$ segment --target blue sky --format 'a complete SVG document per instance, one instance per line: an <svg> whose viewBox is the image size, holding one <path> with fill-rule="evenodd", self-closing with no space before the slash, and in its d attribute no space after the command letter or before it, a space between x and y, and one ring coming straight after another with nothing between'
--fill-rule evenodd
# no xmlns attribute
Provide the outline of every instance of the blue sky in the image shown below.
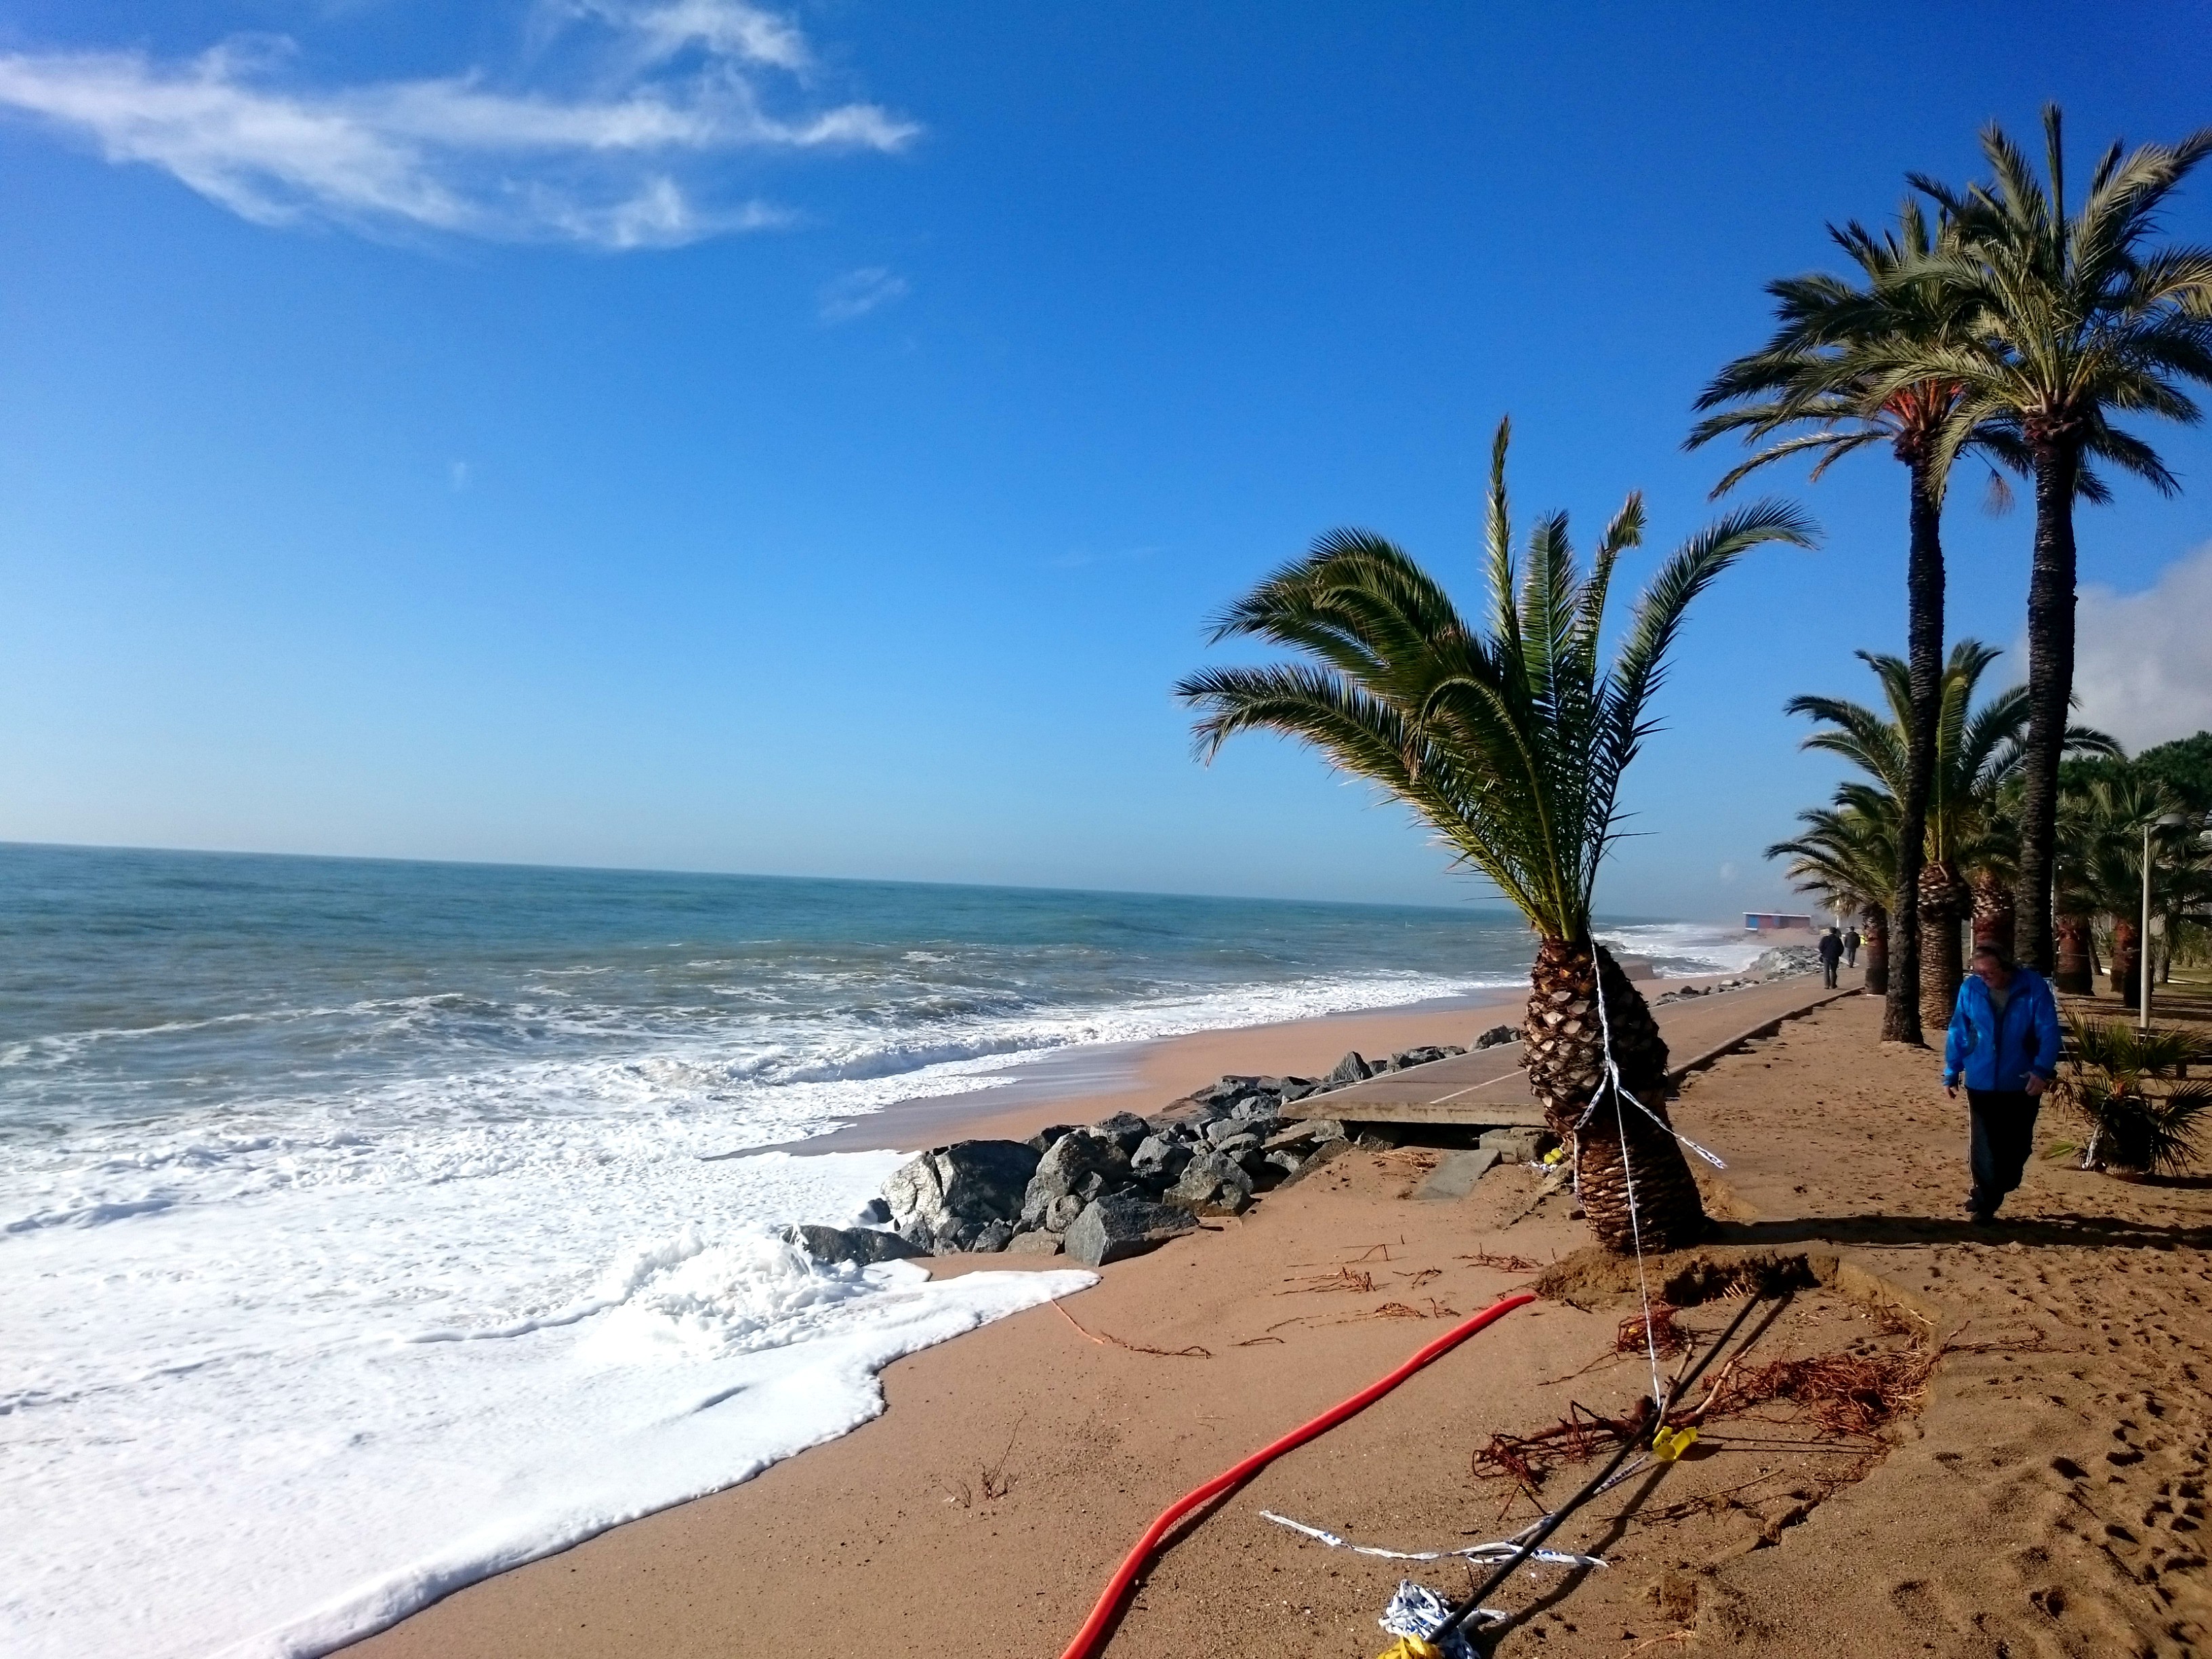
<svg viewBox="0 0 2212 1659"><path fill-rule="evenodd" d="M444 6L421 0L3 0L0 35L0 838L1448 902L1473 890L1399 815L1289 747L1249 740L1200 769L1168 687L1205 659L1203 619L1325 528L1355 523L1393 535L1477 597L1474 555L1487 434L1510 411L1520 511L1570 508L1586 541L1632 486L1650 492L1655 558L1703 521L1724 456L1680 453L1691 397L1722 360L1764 337L1765 278L1829 263L1824 220L1889 213L1909 167L1968 179L1984 119L2030 133L2044 98L2063 100L2081 157L2113 137L2172 138L2203 120L2201 8L1352 7L827 3L763 11L720 0ZM1612 910L1712 915L1783 896L1759 854L1832 779L1779 708L1796 691L1868 691L1851 650L1902 641L1902 477L1869 456L1812 487L1778 472L1826 528L1820 552L1769 551L1731 574L1695 617L1631 797L1638 830L1601 892ZM2135 486L2081 521L2088 712L2143 743L2212 720L2203 608L2212 603L2212 436L2153 434L2191 490L2170 502ZM1949 517L1954 633L2017 641L2030 514L1990 520L1963 486ZM2175 237L2212 240L2212 172L2172 216Z"/></svg>

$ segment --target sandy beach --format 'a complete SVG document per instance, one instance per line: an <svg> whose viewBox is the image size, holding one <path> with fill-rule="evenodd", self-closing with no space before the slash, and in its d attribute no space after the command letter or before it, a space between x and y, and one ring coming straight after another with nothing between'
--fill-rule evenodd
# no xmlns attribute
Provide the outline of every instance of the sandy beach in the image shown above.
<svg viewBox="0 0 2212 1659"><path fill-rule="evenodd" d="M1615 1355L1617 1327L1634 1304L1617 1273L1582 1273L1586 1232L1556 1197L1528 1215L1533 1173L1504 1167L1453 1203L1408 1197L1436 1154L1408 1148L1349 1156L1235 1219L1104 1271L1099 1287L892 1365L881 1419L743 1484L465 1590L366 1644L364 1656L677 1656L822 1650L988 1655L1058 1652L1138 1532L1173 1497L1392 1366L1449 1322L1551 1270L1555 1295L1510 1316L1358 1418L1273 1466L1182 1535L1145 1578L1111 1643L1115 1654L1372 1654L1386 1644L1374 1620L1401 1575L1463 1592L1463 1565L1391 1562L1330 1549L1262 1518L1262 1509L1400 1551L1463 1548L1524 1524L1538 1504L1475 1462L1493 1434L1530 1435L1570 1409L1620 1412L1647 1386L1642 1354ZM1711 1426L1691 1456L1626 1484L1575 1521L1557 1541L1610 1565L1520 1580L1493 1603L1528 1616L1504 1650L1593 1654L1686 1650L1783 1654L2186 1654L2212 1630L2200 1526L2208 1444L2197 1356L2203 1341L2212 1206L2204 1181L2126 1184L2039 1158L2002 1225L1984 1231L1961 1217L1963 1111L1942 1099L1929 1055L1881 1047L1874 1000L1856 996L1804 1017L1689 1079L1676 1111L1686 1129L1729 1158L1707 1196L1727 1223L1711 1255L1761 1249L1807 1259L1826 1279L1762 1310L1744 1365L1840 1353L1940 1356L1886 1422L1839 1434L1781 1399ZM1737 1309L1722 1298L1684 1309L1681 1324L1710 1337ZM1013 1265L987 1256L938 1266L953 1273ZM1578 1478L1565 1467L1537 1489L1552 1498ZM1246 1053L1234 1034L1207 1056ZM2068 1127L2046 1113L2044 1144Z"/></svg>

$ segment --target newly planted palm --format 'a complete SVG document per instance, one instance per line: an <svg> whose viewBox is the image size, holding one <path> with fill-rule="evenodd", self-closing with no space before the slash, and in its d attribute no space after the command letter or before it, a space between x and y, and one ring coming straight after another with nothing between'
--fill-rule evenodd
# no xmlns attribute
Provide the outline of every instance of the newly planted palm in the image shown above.
<svg viewBox="0 0 2212 1659"><path fill-rule="evenodd" d="M2012 829L1996 809L1999 793L2021 768L2029 711L2027 688L2013 687L1976 708L1974 699L1980 678L2001 653L1974 640L1954 645L1941 678L1932 770L1917 889L1921 1013L1924 1023L1939 1026L1948 1020L1963 970L1961 925L1973 896L1969 877L2010 864ZM1861 803L1898 825L1910 766L1907 732L1911 717L1910 669L1894 656L1860 653L1882 683L1887 714L1840 698L1802 696L1790 700L1786 712L1807 714L1823 724L1803 745L1838 755L1869 776L1875 788ZM2069 745L2082 756L2118 753L2113 739L2087 726L2069 727Z"/></svg>
<svg viewBox="0 0 2212 1659"><path fill-rule="evenodd" d="M1176 694L1201 712L1194 732L1207 759L1235 732L1269 730L1310 744L1340 769L1382 786L1426 822L1456 860L1489 878L1539 935L1523 1037L1530 1085L1556 1132L1573 1139L1586 1214L1599 1240L1618 1251L1635 1244L1629 1183L1644 1248L1671 1249L1699 1237L1706 1224L1696 1187L1665 1119L1667 1050L1643 997L1589 932L1600 866L1616 834L1616 801L1623 774L1654 728L1647 712L1690 602L1745 552L1766 541L1810 544L1812 526L1790 507L1765 502L1732 514L1683 544L1644 590L1609 670L1601 663L1600 641L1615 562L1641 541L1644 510L1633 495L1602 534L1586 572L1571 546L1564 514L1539 519L1528 536L1524 565L1515 553L1504 477L1509 427L1501 422L1493 446L1486 528L1488 626L1463 617L1443 587L1395 544L1361 531L1333 532L1231 608L1215 625L1213 640L1249 636L1295 652L1294 663L1209 669L1182 681Z"/></svg>
<svg viewBox="0 0 2212 1659"><path fill-rule="evenodd" d="M1896 887L1897 816L1889 799L1868 786L1847 783L1838 789L1835 805L1801 811L1799 835L1766 848L1765 857L1789 859L1784 872L1796 888L1819 895L1825 908L1856 911L1862 916L1864 930L1864 985L1869 993L1881 996L1888 989L1890 968L1888 906Z"/></svg>
<svg viewBox="0 0 2212 1659"><path fill-rule="evenodd" d="M1974 313L1972 337L1965 341L1873 340L1854 345L1851 365L1875 393L1941 381L1957 389L1936 453L1954 454L1996 422L2017 431L2033 472L2036 520L2027 613L2029 721L2017 892L2021 955L2047 971L2052 965L2052 890L2059 777L2072 691L2076 564L2074 515L2076 497L2102 501L2107 493L2089 464L2101 461L2172 494L2178 483L2149 445L2113 422L2132 414L2194 423L2200 412L2184 386L2212 382L2212 249L2151 246L2163 207L2186 176L2212 149L2212 128L2172 145L2146 144L2124 155L2116 143L2098 161L2078 210L2069 211L2059 112L2054 105L2044 111L2047 184L2012 138L1993 124L1981 137L1994 179L1961 192L1917 175L1912 181L1954 221L1958 240L1903 276L1914 286L1936 281Z"/></svg>
<svg viewBox="0 0 2212 1659"><path fill-rule="evenodd" d="M1830 233L1864 278L1857 283L1820 273L1770 283L1779 327L1765 348L1728 364L1698 398L1698 410L1718 410L1692 428L1690 448L1730 433L1765 447L1726 476L1714 491L1720 495L1757 468L1792 457L1815 457L1814 479L1841 458L1863 447L1885 446L1906 470L1908 483L1907 634L1910 695L1905 726L1905 765L1898 794L1901 817L1895 887L1884 901L1898 924L1897 975L1886 999L1884 1038L1916 1043L1923 1041L1921 1012L1914 1000L1923 821L1932 781L1944 630L1945 575L1940 525L1952 461L1967 446L2016 468L2021 459L2015 434L2004 419L1984 422L1948 447L1940 442L1955 410L1960 387L1947 376L1902 380L1862 372L1857 358L1868 349L1920 351L1969 339L1976 313L1954 283L1921 274L1936 257L1957 252L1948 220L1931 223L1916 202L1906 201L1895 232L1877 234L1855 222Z"/></svg>
<svg viewBox="0 0 2212 1659"><path fill-rule="evenodd" d="M2130 1173L2181 1174L2199 1154L2198 1139L2206 1114L2212 1111L2212 1086L2186 1079L2190 1067L2212 1060L2212 1046L2194 1034L2172 1030L2142 1031L2124 1021L2098 1022L2076 1015L2069 1016L2068 1062L2062 1067L2057 1086L2058 1098L2087 1121L2091 1132L2083 1151L2082 1168L2111 1168Z"/></svg>

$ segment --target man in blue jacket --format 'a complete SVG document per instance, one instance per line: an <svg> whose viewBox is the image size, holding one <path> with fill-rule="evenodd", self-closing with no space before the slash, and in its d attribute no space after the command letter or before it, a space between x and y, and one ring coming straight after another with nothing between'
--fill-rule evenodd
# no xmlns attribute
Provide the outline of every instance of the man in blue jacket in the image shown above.
<svg viewBox="0 0 2212 1659"><path fill-rule="evenodd" d="M2014 965L1997 950L1984 945L1973 952L1972 969L1961 985L1949 1026L1945 1054L1944 1088L1954 1099L1963 1080L1970 1105L1972 1188L1965 1206L1977 1224L1990 1222L2006 1194L2017 1188L2029 1153L2041 1096L2055 1078L2062 1035L2050 986L2033 969Z"/></svg>

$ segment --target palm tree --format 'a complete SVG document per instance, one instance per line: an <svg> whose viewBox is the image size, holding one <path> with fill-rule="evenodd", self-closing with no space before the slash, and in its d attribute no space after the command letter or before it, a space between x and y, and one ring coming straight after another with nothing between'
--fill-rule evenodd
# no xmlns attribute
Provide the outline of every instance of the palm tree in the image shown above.
<svg viewBox="0 0 2212 1659"><path fill-rule="evenodd" d="M1797 836L1767 847L1765 857L1790 859L1785 873L1796 889L1820 895L1824 908L1857 911L1864 927L1864 986L1870 994L1885 995L1890 984L1889 904L1896 890L1897 816L1885 799L1867 786L1848 783L1839 787L1835 805L1803 810L1797 815L1802 827Z"/></svg>
<svg viewBox="0 0 2212 1659"><path fill-rule="evenodd" d="M2176 799L2160 781L2130 767L2099 771L2062 793L2055 879L2061 944L2057 988L2081 994L2091 989L2087 942L2097 915L2112 920L2111 985L2126 1007L2139 1005L2142 948L2138 920L2143 878L2142 850L2145 829L2150 828L2153 851L2152 893L2154 907L2165 914L2175 909L2176 889L2196 882L2194 834ZM2160 823L2167 817L2181 818L2178 825Z"/></svg>
<svg viewBox="0 0 2212 1659"><path fill-rule="evenodd" d="M2030 712L2017 890L2021 955L2047 972L2052 966L2053 872L2058 787L2072 690L2076 551L2073 520L2076 497L2102 501L2109 493L2088 463L2101 460L2172 494L2178 483L2148 444L2112 423L2115 415L2143 414L2192 423L2200 412L2183 386L2212 382L2212 249L2148 246L2166 200L2212 148L2212 128L2172 145L2144 144L2124 157L2117 142L2097 161L2078 212L2068 210L2059 108L2044 109L2047 186L2018 145L1993 123L1981 136L1995 179L1960 192L1918 174L1911 181L1953 220L1959 240L1904 276L1911 289L1935 279L1975 313L1972 341L1923 343L1893 337L1851 355L1873 393L1941 381L1958 388L1936 453L1952 456L1994 424L2016 430L2033 471L2036 521L2027 621Z"/></svg>
<svg viewBox="0 0 2212 1659"><path fill-rule="evenodd" d="M1956 382L1940 376L1899 383L1862 374L1855 366L1858 349L1902 340L1918 351L1968 340L1975 313L1950 282L1919 276L1936 257L1957 252L1948 221L1931 226L1917 202L1906 200L1896 231L1877 234L1855 222L1829 233L1866 278L1863 286L1820 273L1770 283L1779 327L1765 348L1729 363L1698 397L1697 409L1721 410L1697 424L1686 443L1692 449L1729 432L1754 445L1790 432L1728 474L1713 492L1717 496L1758 467L1795 455L1817 456L1813 479L1853 450L1884 444L1907 471L1909 550L1906 572L1910 690L1895 887L1887 901L1899 932L1895 978L1890 981L1884 1015L1883 1038L1917 1044L1923 1041L1920 1008L1914 1000L1923 834L1933 767L1944 630L1945 572L1939 525L1952 460L1970 445L2010 465L2021 464L2016 441L2005 423L1996 421L1947 449L1941 442L1960 395Z"/></svg>
<svg viewBox="0 0 2212 1659"><path fill-rule="evenodd" d="M1922 871L1917 883L1920 1010L1923 1024L1942 1025L1948 1020L1964 967L1960 928L1972 898L1968 877L2012 856L2007 824L1995 808L1998 793L2021 769L2029 713L2027 687L2011 687L1977 708L1973 706L1979 679L2001 653L1974 640L1954 645L1940 680L1933 769L1923 835ZM1910 666L1897 657L1861 652L1881 683L1887 714L1840 698L1803 696L1790 699L1784 709L1823 723L1803 744L1847 759L1872 780L1847 798L1868 814L1881 814L1902 834L1902 799L1909 767L1906 735L1911 716ZM2114 740L2088 727L2069 727L2069 747L2084 755L2117 753Z"/></svg>
<svg viewBox="0 0 2212 1659"><path fill-rule="evenodd" d="M1812 543L1811 524L1790 507L1765 502L1734 512L1682 544L1644 592L1609 670L1602 672L1598 649L1614 563L1643 538L1643 500L1632 494L1601 537L1587 573L1578 566L1564 514L1538 519L1528 536L1525 570L1514 552L1504 479L1510 423L1500 422L1492 447L1486 540L1491 592L1487 629L1463 617L1442 586L1396 544L1364 531L1332 532L1230 608L1213 626L1212 641L1249 636L1291 650L1301 661L1205 670L1182 681L1176 695L1201 712L1194 730L1201 758L1210 759L1234 733L1268 730L1310 744L1341 770L1378 784L1425 821L1460 863L1482 873L1526 917L1539 938L1523 1036L1529 1084L1553 1129L1573 1145L1584 1210L1598 1240L1612 1249L1677 1248L1700 1237L1707 1224L1696 1187L1665 1117L1667 1049L1644 998L1589 932L1599 867L1617 832L1616 798L1623 774L1655 727L1646 713L1690 603L1735 560L1762 542Z"/></svg>

